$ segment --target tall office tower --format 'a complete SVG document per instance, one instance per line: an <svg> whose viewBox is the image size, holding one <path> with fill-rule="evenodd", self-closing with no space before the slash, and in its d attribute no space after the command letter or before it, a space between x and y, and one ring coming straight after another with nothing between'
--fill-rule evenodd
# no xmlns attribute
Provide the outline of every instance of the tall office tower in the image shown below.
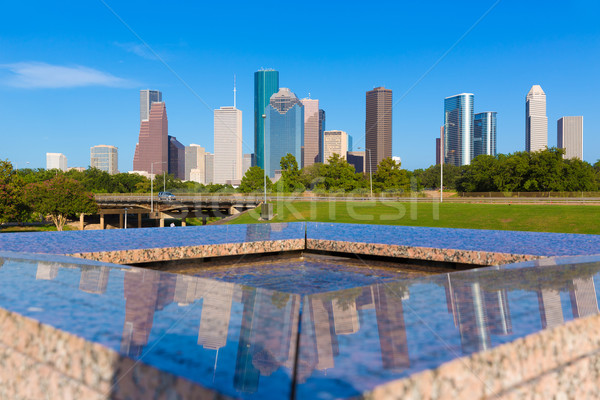
<svg viewBox="0 0 600 400"><path fill-rule="evenodd" d="M577 158L581 160L583 159L583 116L568 116L560 118L557 122L557 147L560 148L565 149L565 153L563 157L568 159Z"/></svg>
<svg viewBox="0 0 600 400"><path fill-rule="evenodd" d="M222 107L219 109L214 110L214 183L221 184L230 183L234 181L240 181L242 177L242 111L234 107Z"/></svg>
<svg viewBox="0 0 600 400"><path fill-rule="evenodd" d="M189 180L194 181L200 183L204 183L205 175L205 149L197 144L190 144L190 146L186 146L185 151L185 180ZM191 172L193 169L198 170L197 173L196 179L191 179Z"/></svg>
<svg viewBox="0 0 600 400"><path fill-rule="evenodd" d="M406 368L410 367L410 363L406 328L404 319L402 299L385 285L378 284L372 286L373 290L381 353L382 364L385 369L402 368Z"/></svg>
<svg viewBox="0 0 600 400"><path fill-rule="evenodd" d="M369 166L368 171L375 172L379 163L384 159L392 157L392 90L382 87L378 87L374 89L366 92L366 112L365 135L365 147L370 155L370 161L367 153L367 162Z"/></svg>
<svg viewBox="0 0 600 400"><path fill-rule="evenodd" d="M311 295L310 302L314 324L314 334L316 343L317 357L318 361L316 367L319 371L335 367L334 366L334 356L331 323L331 319L328 311L324 303L325 300L319 298Z"/></svg>
<svg viewBox="0 0 600 400"><path fill-rule="evenodd" d="M445 122L444 129L444 163L459 166L470 164L473 157L473 130L474 116L473 112L474 106L474 95L470 93L464 93L448 97L444 100L444 118Z"/></svg>
<svg viewBox="0 0 600 400"><path fill-rule="evenodd" d="M347 139L348 144L347 151L353 151L353 137L350 135L348 135L348 141Z"/></svg>
<svg viewBox="0 0 600 400"><path fill-rule="evenodd" d="M326 114L324 110L323 109L319 109L319 158L318 162L322 163L324 162L323 157L323 136L324 132L326 129Z"/></svg>
<svg viewBox="0 0 600 400"><path fill-rule="evenodd" d="M442 156L443 152L444 134L444 126L440 126L440 137L436 139L436 165L438 165L441 163L443 164L444 160Z"/></svg>
<svg viewBox="0 0 600 400"><path fill-rule="evenodd" d="M354 166L356 174L357 173L364 173L365 171L365 152L363 151L349 151L346 158L348 163Z"/></svg>
<svg viewBox="0 0 600 400"><path fill-rule="evenodd" d="M278 92L271 96L270 103L265 110L266 117L265 124L265 143L266 147L265 160L266 172L270 177L274 177L277 170L280 170L280 159L288 154L292 154L300 164L302 153L302 145L304 141L304 108L298 97L287 88L281 88Z"/></svg>
<svg viewBox="0 0 600 400"><path fill-rule="evenodd" d="M324 134L324 152L323 150L324 163L327 163L330 157L334 154L338 154L344 159L346 159L348 144L348 135L345 131L335 130L325 131Z"/></svg>
<svg viewBox="0 0 600 400"><path fill-rule="evenodd" d="M474 115L473 140L473 159L479 155L487 155L496 156L496 112L482 112Z"/></svg>
<svg viewBox="0 0 600 400"><path fill-rule="evenodd" d="M168 157L168 173L173 174L175 178L184 180L185 176L185 146L178 141L176 137L168 135L169 142Z"/></svg>
<svg viewBox="0 0 600 400"><path fill-rule="evenodd" d="M546 96L540 85L533 85L528 93L526 97L526 151L531 152L543 150L547 147L547 133Z"/></svg>
<svg viewBox="0 0 600 400"><path fill-rule="evenodd" d="M302 165L298 159L299 167L302 168L311 165L320 160L319 153L319 137L320 133L319 114L319 100L315 99L307 98L300 100L304 107L304 129L303 156Z"/></svg>
<svg viewBox="0 0 600 400"><path fill-rule="evenodd" d="M141 122L138 142L135 149L133 164L134 171L145 171L149 173L160 174L168 170L168 123L165 102L153 103L149 115L149 119Z"/></svg>
<svg viewBox="0 0 600 400"><path fill-rule="evenodd" d="M107 145L98 145L90 148L90 168L96 168L102 171L105 171L112 175L118 173L118 148L113 146Z"/></svg>
<svg viewBox="0 0 600 400"><path fill-rule="evenodd" d="M242 163L242 177L245 176L245 175L247 171L252 165L252 161L253 155L251 154L243 154Z"/></svg>
<svg viewBox="0 0 600 400"><path fill-rule="evenodd" d="M149 120L150 111L152 106L152 103L157 102L162 102L162 94L160 91L150 90L140 90L140 122Z"/></svg>
<svg viewBox="0 0 600 400"><path fill-rule="evenodd" d="M53 169L57 169L61 170L65 172L67 171L67 159L65 155L61 153L46 153L46 169L48 170Z"/></svg>
<svg viewBox="0 0 600 400"><path fill-rule="evenodd" d="M214 154L207 152L205 154L205 184L210 184L214 183Z"/></svg>
<svg viewBox="0 0 600 400"><path fill-rule="evenodd" d="M254 165L258 166L264 169L265 158L264 153L265 143L264 139L265 133L265 122L262 116L266 114L266 107L269 105L271 96L279 91L279 72L272 69L262 69L254 73L254 152L255 156Z"/></svg>

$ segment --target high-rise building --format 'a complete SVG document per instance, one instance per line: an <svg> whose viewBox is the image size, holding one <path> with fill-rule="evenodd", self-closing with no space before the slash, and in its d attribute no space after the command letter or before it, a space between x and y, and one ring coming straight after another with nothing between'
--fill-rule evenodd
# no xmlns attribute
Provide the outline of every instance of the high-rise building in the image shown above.
<svg viewBox="0 0 600 400"><path fill-rule="evenodd" d="M61 170L65 172L67 171L67 158L64 154L60 153L46 153L46 169L49 170L53 169L57 169Z"/></svg>
<svg viewBox="0 0 600 400"><path fill-rule="evenodd" d="M265 123L263 116L266 112L265 108L269 105L271 96L279 91L279 72L272 69L262 69L254 73L254 143L255 165L264 169L264 151L265 143L264 139L265 133Z"/></svg>
<svg viewBox="0 0 600 400"><path fill-rule="evenodd" d="M443 152L444 134L444 126L440 126L440 137L436 139L436 165L443 164L444 160L442 156Z"/></svg>
<svg viewBox="0 0 600 400"><path fill-rule="evenodd" d="M205 184L205 155L206 153L204 148L196 144L191 144L190 146L186 146L185 151L185 180L190 180L195 182ZM194 180L191 176L192 170L196 170Z"/></svg>
<svg viewBox="0 0 600 400"><path fill-rule="evenodd" d="M532 152L547 149L547 133L546 96L540 85L533 85L528 93L526 97L526 152Z"/></svg>
<svg viewBox="0 0 600 400"><path fill-rule="evenodd" d="M252 161L253 155L251 154L243 154L242 165L242 177L246 174L247 170L252 166Z"/></svg>
<svg viewBox="0 0 600 400"><path fill-rule="evenodd" d="M565 149L565 153L563 157L569 159L576 158L583 160L583 116L568 116L560 118L557 122L557 147L560 148Z"/></svg>
<svg viewBox="0 0 600 400"><path fill-rule="evenodd" d="M325 110L321 109L319 109L319 158L318 162L322 163L324 162L323 157L323 136L324 132L326 129L326 115Z"/></svg>
<svg viewBox="0 0 600 400"><path fill-rule="evenodd" d="M112 175L118 173L118 148L113 146L107 145L98 145L90 148L90 168L96 168L102 171L105 171Z"/></svg>
<svg viewBox="0 0 600 400"><path fill-rule="evenodd" d="M320 160L319 150L319 137L320 133L319 114L319 100L315 99L306 98L301 100L304 107L304 131L303 154L302 164L300 166L300 159L298 163L300 167L304 167L309 166Z"/></svg>
<svg viewBox="0 0 600 400"><path fill-rule="evenodd" d="M180 179L185 179L185 146L178 141L176 137L168 135L169 142L168 159L168 173L174 175L175 178Z"/></svg>
<svg viewBox="0 0 600 400"><path fill-rule="evenodd" d="M365 167L365 152L363 151L351 151L347 152L347 162L352 165L354 166L356 174L357 173L362 173L366 172Z"/></svg>
<svg viewBox="0 0 600 400"><path fill-rule="evenodd" d="M370 154L370 160L366 160L370 165L369 170L375 172L379 163L384 159L392 156L392 90L382 87L378 87L374 89L366 92L366 112L365 135L365 147Z"/></svg>
<svg viewBox="0 0 600 400"><path fill-rule="evenodd" d="M242 111L234 107L222 107L219 109L214 110L214 183L221 184L241 180L242 176Z"/></svg>
<svg viewBox="0 0 600 400"><path fill-rule="evenodd" d="M444 118L445 122L444 131L444 163L459 166L470 164L473 157L473 151L474 95L470 93L464 93L448 97L444 100Z"/></svg>
<svg viewBox="0 0 600 400"><path fill-rule="evenodd" d="M205 177L204 179L206 184L210 184L214 183L214 154L207 152L205 154Z"/></svg>
<svg viewBox="0 0 600 400"><path fill-rule="evenodd" d="M157 102L162 102L162 94L160 91L152 90L140 90L140 122L149 120L150 111L152 106L152 103Z"/></svg>
<svg viewBox="0 0 600 400"><path fill-rule="evenodd" d="M496 112L482 112L474 115L473 142L473 158L479 155L487 155L496 156Z"/></svg>
<svg viewBox="0 0 600 400"><path fill-rule="evenodd" d="M133 163L133 169L136 171L145 171L149 173L160 174L168 170L168 123L165 102L152 103L148 120L142 120L139 135L139 141L136 145Z"/></svg>
<svg viewBox="0 0 600 400"><path fill-rule="evenodd" d="M350 135L348 135L348 146L347 151L353 151L353 137Z"/></svg>
<svg viewBox="0 0 600 400"><path fill-rule="evenodd" d="M337 130L333 130L329 131L324 131L324 150L323 155L324 159L324 163L327 163L329 159L333 154L337 154L346 160L346 156L348 145L348 135L345 131Z"/></svg>
<svg viewBox="0 0 600 400"><path fill-rule="evenodd" d="M281 88L278 92L271 96L270 103L265 110L266 115L265 128L265 142L266 146L265 163L267 174L271 177L275 176L276 170L280 170L280 159L289 153L293 155L297 161L301 161L302 151L302 145L304 141L304 109L300 101L295 94L291 92L288 88Z"/></svg>

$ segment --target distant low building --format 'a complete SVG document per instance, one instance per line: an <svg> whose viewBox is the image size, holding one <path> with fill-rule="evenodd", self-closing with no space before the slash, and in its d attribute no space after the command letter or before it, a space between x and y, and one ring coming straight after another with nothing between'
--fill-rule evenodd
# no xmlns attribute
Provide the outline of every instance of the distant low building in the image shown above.
<svg viewBox="0 0 600 400"><path fill-rule="evenodd" d="M185 179L185 146L178 141L176 137L168 135L168 139L169 143L168 152L168 173L173 175L176 179Z"/></svg>
<svg viewBox="0 0 600 400"><path fill-rule="evenodd" d="M348 147L348 134L344 131L336 130L324 131L324 149L323 153L324 159L324 163L327 163L329 159L333 154L337 154L346 160L346 155Z"/></svg>
<svg viewBox="0 0 600 400"><path fill-rule="evenodd" d="M46 153L46 169L49 170L54 169L58 169L67 172L67 158L64 154L60 153Z"/></svg>
<svg viewBox="0 0 600 400"><path fill-rule="evenodd" d="M112 175L118 173L118 148L114 146L106 145L98 145L90 148L90 167L99 169L99 170L107 172Z"/></svg>
<svg viewBox="0 0 600 400"><path fill-rule="evenodd" d="M359 173L364 173L365 171L365 152L363 151L349 151L346 156L347 160L348 163L354 166L356 172Z"/></svg>
<svg viewBox="0 0 600 400"><path fill-rule="evenodd" d="M583 116L568 116L560 118L557 122L557 147L565 150L564 158L569 159L576 158L582 160L583 158Z"/></svg>

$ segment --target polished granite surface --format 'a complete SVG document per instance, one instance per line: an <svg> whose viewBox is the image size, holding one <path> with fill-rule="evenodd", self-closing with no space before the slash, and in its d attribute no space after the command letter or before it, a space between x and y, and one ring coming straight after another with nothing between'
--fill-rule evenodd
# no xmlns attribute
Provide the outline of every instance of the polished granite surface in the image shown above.
<svg viewBox="0 0 600 400"><path fill-rule="evenodd" d="M90 262L62 257L55 262L52 257L0 253L0 307L40 321L110 348L160 369L183 377L228 395L246 398L289 398L293 390L298 399L329 399L356 396L381 384L438 366L445 362L506 343L535 332L563 324L571 319L599 314L597 289L600 277L600 257L557 258L425 277L390 280L364 286L308 294L256 288L249 282L231 282Z"/></svg>
<svg viewBox="0 0 600 400"><path fill-rule="evenodd" d="M0 251L7 251L58 254L67 254L110 251L209 245L297 239L305 239L305 222L291 223L257 224L245 225L217 225L190 227L127 229L53 232L15 233L5 233L0 235Z"/></svg>
<svg viewBox="0 0 600 400"><path fill-rule="evenodd" d="M514 231L437 228L358 224L322 223L306 222L307 239L381 244L433 248L483 251L499 253L540 255L538 256L562 256L600 254L600 235L572 234Z"/></svg>

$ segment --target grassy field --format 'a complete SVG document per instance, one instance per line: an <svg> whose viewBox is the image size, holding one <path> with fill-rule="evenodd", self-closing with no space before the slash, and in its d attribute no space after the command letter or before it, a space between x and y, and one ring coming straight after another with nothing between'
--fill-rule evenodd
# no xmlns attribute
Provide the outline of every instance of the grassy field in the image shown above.
<svg viewBox="0 0 600 400"><path fill-rule="evenodd" d="M51 224L46 225L28 226L15 226L0 228L0 233L29 232L53 231L57 231L55 225ZM70 230L75 230L69 226L64 226L63 230L67 231Z"/></svg>
<svg viewBox="0 0 600 400"><path fill-rule="evenodd" d="M275 217L271 222L313 221L326 222L380 224L457 228L490 229L572 233L600 234L600 206L572 205L514 205L490 204L424 203L395 202L391 203L371 202L280 202L274 204ZM258 223L261 208L257 208L229 222L235 224Z"/></svg>

